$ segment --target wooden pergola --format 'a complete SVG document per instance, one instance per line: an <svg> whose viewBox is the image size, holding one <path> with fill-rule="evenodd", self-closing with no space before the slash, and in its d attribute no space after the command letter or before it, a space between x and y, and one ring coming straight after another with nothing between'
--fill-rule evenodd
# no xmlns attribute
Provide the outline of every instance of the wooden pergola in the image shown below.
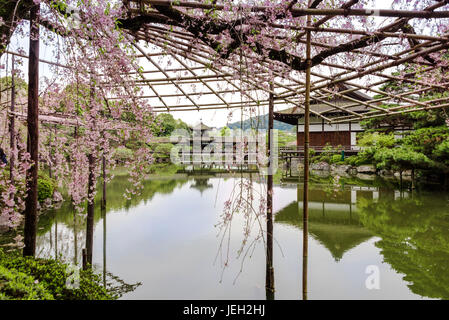
<svg viewBox="0 0 449 320"><path fill-rule="evenodd" d="M278 30L281 38L284 31L300 33L296 38L298 44L311 50L310 95L314 101L328 105L328 109L321 112L308 111L330 123L346 122L411 112L449 107L449 100L445 98L421 101L419 97L429 92L448 90L449 78L445 78L442 83L430 83L416 78L416 71L393 76L391 69L406 64L420 67L420 75L435 70L437 66L432 54L449 49L449 34L429 35L422 29L420 34L408 23L413 19L449 19L449 11L436 10L448 5L449 0L438 1L421 11L395 10L351 9L359 1L351 0L339 8L329 9L316 9L322 1L312 1L309 9L290 9L293 16L320 17L314 23L300 27L282 24L282 17L277 24L270 23L270 27ZM260 74L249 73L243 65L253 57L236 52L242 65L237 65L231 60L221 59L219 65L215 63L217 52L178 22L170 20L170 16L161 8L167 9L203 11L212 9L219 12L225 8L219 4L207 4L196 1L131 1L123 1L128 10L128 18L123 20L123 27L130 40L137 40L134 44L137 53L136 57L143 68L143 72L129 74L129 81L143 88L146 93L138 98L148 100L155 112L195 111L240 108L257 108L269 106L271 93L273 97L274 108L306 108L305 98L308 88L305 74L308 60L304 52L303 57L293 53L291 65L275 60L266 59L260 63ZM392 22L373 32L324 26L341 16L349 18L357 16L397 18ZM350 53L354 60L367 61L356 68L343 63L339 64L326 61L327 57L336 57L344 53ZM378 88L393 81L410 84L414 87L399 93L382 91ZM319 40L328 37L336 37L343 34L359 37L349 42L334 46ZM362 101L350 96L351 92L364 90L370 96L378 95L382 97L367 101ZM347 99L353 102L343 108L330 102L335 97ZM262 5L240 9L262 14L268 9ZM371 44L382 43L390 50L367 50ZM347 114L331 119L324 115L333 110ZM63 64L41 59L40 62L63 68L71 68ZM281 64L291 70L288 72L280 72L272 67ZM336 92L332 88L341 83L347 86L347 90ZM351 110L360 106L370 108L369 112L360 113ZM271 67L273 89L267 83L268 71ZM313 40L307 41L307 34L313 34ZM5 53L27 57L10 51ZM124 97L108 97L113 101ZM116 86L104 83L100 86Z"/></svg>
<svg viewBox="0 0 449 320"><path fill-rule="evenodd" d="M229 54L217 53L215 39L207 35L207 30L215 32L228 31L237 36L246 21L242 14L264 16L270 9L265 6L233 4L236 15L233 26L218 19L209 19L207 13L213 11L219 17L228 9L219 1L202 2L197 1L141 0L123 0L128 15L120 20L120 25L135 48L143 72L128 74L128 80L145 89L146 93L138 98L148 100L156 112L194 111L242 108L259 108L269 106L269 128L273 128L273 113L275 108L300 108L304 110L304 137L303 262L307 271L308 193L309 171L309 117L311 113L330 123L339 123L449 107L449 98L445 97L422 101L421 97L429 93L447 91L449 87L449 78L444 74L438 84L420 79L420 75L433 72L441 67L433 55L444 53L449 49L449 33L437 34L430 28L414 27L413 21L449 19L448 0L433 1L431 5L421 10L363 9L353 7L360 1L349 0L337 8L321 8L322 0L308 1L308 6L301 6L295 1L291 1L285 10L293 17L305 17L307 23L300 25L289 24L284 13L279 13L278 19L264 26L275 30L271 36L275 40L284 40L287 33L295 33L295 40L299 49L293 52L271 47L263 48L257 47L252 54L238 49L244 44L243 37L234 39L232 50ZM273 236L272 199L273 177L270 173L267 179L267 294L275 292L272 258ZM376 30L365 30L361 24L359 29L347 28L335 22L336 18L349 19L364 17L378 21ZM382 86L392 82L404 83L412 85L398 93L379 90ZM354 97L350 93L359 90L376 97L364 102ZM319 112L309 110L311 99L329 107ZM330 102L336 97L348 100L352 103L341 107ZM324 115L333 109L346 114L330 119ZM406 64L411 71L398 74L391 72ZM303 297L307 299L307 272L303 276ZM257 61L256 72L249 72L245 64ZM353 61L360 61L358 65L346 64L344 55L349 55ZM332 88L340 83L349 89L337 92ZM338 44L339 36L352 36L349 41ZM353 110L362 105L370 110L362 113ZM201 33L200 23L206 24L206 34ZM257 60L264 51L268 52L265 58ZM329 42L330 37L338 40L334 43ZM111 95L110 100L121 99ZM52 61L40 61L45 63L56 64Z"/></svg>

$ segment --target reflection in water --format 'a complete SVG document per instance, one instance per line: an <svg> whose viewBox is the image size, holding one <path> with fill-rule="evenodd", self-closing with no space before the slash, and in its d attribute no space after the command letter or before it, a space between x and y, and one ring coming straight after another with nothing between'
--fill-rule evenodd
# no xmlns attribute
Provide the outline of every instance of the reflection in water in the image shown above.
<svg viewBox="0 0 449 320"><path fill-rule="evenodd" d="M410 198L400 198L395 201L387 197L375 202L366 199L362 199L357 203L360 210L359 217L364 226L368 228L382 239L375 244L380 249L385 261L390 264L393 269L404 275L404 280L408 282L408 286L412 292L427 297L449 299L449 206L448 197L440 195L439 197L414 196Z"/></svg>
<svg viewBox="0 0 449 320"><path fill-rule="evenodd" d="M361 190L357 187L352 187L339 190L331 197L323 190L316 187L311 190L309 201L308 233L322 245L327 248L337 262L342 259L344 253L364 242L372 237L372 232L363 227L358 217L358 209L355 203L358 195L359 198L376 196L376 191L370 191L365 189ZM301 221L302 211L302 188L298 184L298 200L291 203L276 213L276 222L285 223L303 228L304 221Z"/></svg>
<svg viewBox="0 0 449 320"><path fill-rule="evenodd" d="M273 236L274 238L273 229L273 175L267 175L267 202L266 234L266 291L266 300L274 300L275 296L274 270L273 263Z"/></svg>
<svg viewBox="0 0 449 320"><path fill-rule="evenodd" d="M107 264L106 263L106 247L107 249L106 242L107 235L106 212L106 197L103 197L102 201L101 212L102 210L103 230L103 279L104 287L106 287L106 272L107 274L106 268ZM105 194L104 190L102 194Z"/></svg>
<svg viewBox="0 0 449 320"><path fill-rule="evenodd" d="M303 237L302 260L302 300L308 300L307 291L307 286L308 280L307 276L308 264L308 239L309 231L308 233L309 227L308 229L309 216L308 201L306 202L303 201L303 208L302 212L303 222ZM308 187L304 189L303 195L305 199L309 199L308 185L305 185ZM298 195L297 203L300 204L300 190L298 184L298 188L297 197Z"/></svg>
<svg viewBox="0 0 449 320"><path fill-rule="evenodd" d="M107 209L101 210L101 198L97 199L94 212L93 267L102 273L105 286L112 281L122 284L127 291L125 298L154 299L273 299L276 279L276 299L297 299L302 295L302 299L339 298L449 298L449 200L438 194L422 195L402 193L377 185L334 185L310 184L308 219L304 219L302 202L303 192L302 184L274 185L268 178L266 183L250 176L234 177L230 176L199 178L178 177L174 179L147 180L142 194L128 201L121 196L127 185L127 177L117 176L107 186L108 200ZM63 203L62 207L40 216L37 247L40 257L60 257L63 261L80 265L82 248L86 242L86 221L75 213L69 203ZM213 261L221 238L217 238L216 225L225 210L225 202L233 192L237 194L235 205L243 211L234 213L232 228L230 224L225 241L229 247L225 251L228 273L223 276ZM246 216L249 205L244 199L252 199L253 204L259 200L258 195L267 195L267 218L263 233L259 233L258 215ZM381 291L371 291L364 288L366 266L373 264L381 268ZM249 249L242 253L242 237L247 240L250 232L254 240L248 242ZM142 286L128 285L111 273L131 283L142 282ZM197 185L207 186L198 192ZM238 281L232 281L238 273Z"/></svg>
<svg viewBox="0 0 449 320"><path fill-rule="evenodd" d="M191 188L193 188L199 190L201 194L202 195L204 191L208 189L213 187L212 184L209 183L209 179L204 177L200 177L198 178L194 178L195 183L192 186L191 184Z"/></svg>

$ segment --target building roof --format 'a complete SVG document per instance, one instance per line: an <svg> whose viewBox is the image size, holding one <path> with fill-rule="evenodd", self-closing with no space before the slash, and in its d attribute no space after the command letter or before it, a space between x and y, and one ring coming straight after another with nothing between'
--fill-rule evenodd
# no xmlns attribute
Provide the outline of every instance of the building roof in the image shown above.
<svg viewBox="0 0 449 320"><path fill-rule="evenodd" d="M211 130L212 128L208 126L201 122L200 123L192 127L193 130L199 130L204 131Z"/></svg>
<svg viewBox="0 0 449 320"><path fill-rule="evenodd" d="M351 98L363 102L372 100L371 97L357 90L343 93L348 98L337 96L333 99L326 101L329 103L324 103L311 97L311 103L310 107L311 111L322 114L324 116L331 118L336 116L349 115L350 113L340 109L345 109L351 112L360 113L364 113L370 111L370 108L360 103L358 106L348 107L357 103L349 99ZM274 112L274 119L280 121L294 125L298 124L298 119L304 117L305 110L300 107L297 106L283 110ZM344 84L339 84L337 90L337 92L352 90L352 88Z"/></svg>

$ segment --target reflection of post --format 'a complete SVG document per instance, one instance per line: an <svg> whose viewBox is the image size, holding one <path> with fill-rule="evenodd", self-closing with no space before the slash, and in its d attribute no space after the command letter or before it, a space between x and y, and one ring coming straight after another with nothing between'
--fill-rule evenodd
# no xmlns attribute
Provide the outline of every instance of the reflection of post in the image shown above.
<svg viewBox="0 0 449 320"><path fill-rule="evenodd" d="M268 171L267 182L267 241L266 264L266 296L267 300L274 300L274 280L273 257L273 209L273 204L272 200L273 192L273 174L271 162L272 152L272 145L271 132L273 129L273 120L274 98L273 93L270 93L269 102L269 118L268 147L268 151L270 162ZM274 90L272 82L270 85L270 91Z"/></svg>
<svg viewBox="0 0 449 320"><path fill-rule="evenodd" d="M55 258L57 261L58 257L58 250L57 252L58 248L58 223L56 218L55 221Z"/></svg>
<svg viewBox="0 0 449 320"><path fill-rule="evenodd" d="M102 207L103 228L103 284L106 289L106 229L106 206Z"/></svg>
<svg viewBox="0 0 449 320"><path fill-rule="evenodd" d="M307 300L307 274L308 252L308 205L309 161L309 127L310 119L309 115L310 109L310 100L311 78L311 34L310 30L307 30L306 35L306 40L307 44L306 49L306 62L307 66L306 73L306 83L305 102L304 125L304 183L303 206L303 281L302 279L303 287L303 300ZM311 26L311 17L310 14L307 18L307 26ZM309 5L310 7L310 0Z"/></svg>
<svg viewBox="0 0 449 320"><path fill-rule="evenodd" d="M78 245L77 236L77 217L76 210L73 210L74 216L74 225L73 229L74 233L74 265L77 265L78 263L78 253L77 249Z"/></svg>

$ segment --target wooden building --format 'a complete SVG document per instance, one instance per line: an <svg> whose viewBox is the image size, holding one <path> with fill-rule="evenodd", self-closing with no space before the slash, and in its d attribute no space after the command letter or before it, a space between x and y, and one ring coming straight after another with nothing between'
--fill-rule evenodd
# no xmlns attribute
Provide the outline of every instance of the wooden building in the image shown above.
<svg viewBox="0 0 449 320"><path fill-rule="evenodd" d="M319 148L328 144L335 146L342 146L347 150L355 150L357 133L364 131L358 121L351 121L346 123L330 124L320 117L310 114L310 148ZM332 107L331 104L341 108L347 107L350 111L361 113L369 111L370 109L362 105L351 107L348 106L356 104L349 99L343 98L336 95L334 99L325 101L328 103L311 99L310 111L315 111L322 114L328 118L330 118L348 115L348 113L340 109ZM304 145L304 108L294 107L284 110L274 112L274 119L280 121L297 126L297 146L300 147ZM368 101L373 99L359 91L345 92L345 96L362 101ZM337 90L341 91L350 89L347 85L339 85Z"/></svg>

